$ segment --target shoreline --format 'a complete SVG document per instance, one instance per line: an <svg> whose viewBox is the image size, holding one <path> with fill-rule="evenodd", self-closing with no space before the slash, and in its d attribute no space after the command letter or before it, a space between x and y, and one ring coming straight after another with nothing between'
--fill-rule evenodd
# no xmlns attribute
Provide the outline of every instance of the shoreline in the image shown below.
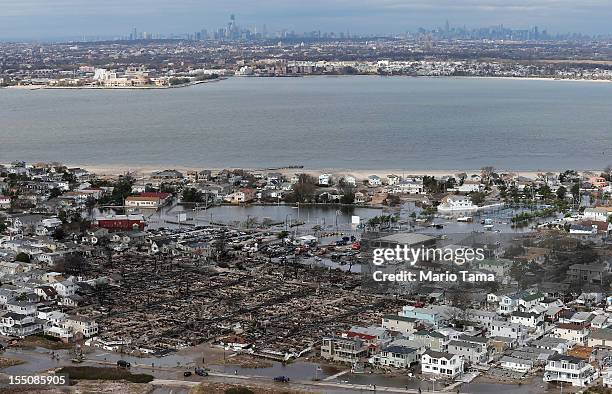
<svg viewBox="0 0 612 394"><path fill-rule="evenodd" d="M18 85L6 86L5 89L14 90L162 90L169 89L184 88L206 83L220 82L227 79L227 77L220 77L220 78L197 81L193 81L185 84L162 86L118 86L114 87L98 86L60 86L38 85Z"/></svg>
<svg viewBox="0 0 612 394"><path fill-rule="evenodd" d="M62 163L69 167L80 167L98 175L113 176L122 175L128 172L135 172L141 175L149 175L154 172L169 169L173 169L181 172L209 170L214 171L241 169L252 172L278 172L285 176L302 173L315 176L325 173L329 173L333 176L352 176L359 180L367 179L371 175L382 177L392 174L409 177L414 176L433 176L437 177L448 176L453 176L460 173L465 173L469 175L482 173L480 169L428 169L424 170L406 169L358 169L336 168L266 168L244 167L217 167L174 165L141 165L119 164L96 164L74 163ZM496 168L495 172L514 174L529 177L535 177L539 174L548 172L557 173L567 170L567 168L555 169L519 170ZM580 173L591 172L600 173L603 169L584 169L575 169Z"/></svg>
<svg viewBox="0 0 612 394"><path fill-rule="evenodd" d="M533 76L520 77L518 76L456 76L398 75L358 74L340 74L336 75L322 74L306 74L293 76L294 77L314 78L319 77L375 77L406 78L459 79L489 79L502 80L525 81L537 81L560 82L612 83L612 79L590 79L564 78ZM214 82L218 82L232 78L287 78L287 76L273 76L267 75L255 76L243 76L230 75L211 80L195 81L190 83L172 86L135 86L115 87L93 86L60 86L38 85L15 85L0 87L0 89L17 90L101 90L160 90L189 87L204 83Z"/></svg>

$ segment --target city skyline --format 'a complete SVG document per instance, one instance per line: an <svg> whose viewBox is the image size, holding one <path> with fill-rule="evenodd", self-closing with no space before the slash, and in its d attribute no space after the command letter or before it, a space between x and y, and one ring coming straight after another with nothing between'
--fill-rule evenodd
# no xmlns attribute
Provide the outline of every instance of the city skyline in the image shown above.
<svg viewBox="0 0 612 394"><path fill-rule="evenodd" d="M179 0L168 4L154 0L150 1L132 0L127 3L111 0L101 4L85 4L76 0L63 0L52 5L40 0L26 0L18 2L6 0L0 20L0 40L58 40L84 37L120 38L135 27L139 30L162 35L177 34L206 30L213 32L227 25L230 14L235 14L239 26L253 30L261 30L265 24L270 33L283 30L301 33L311 31L340 32L362 35L379 35L400 34L417 31L421 27L428 29L444 26L446 19L454 26L476 28L501 25L510 26L515 29L528 29L538 26L552 34L581 33L591 35L608 35L612 33L608 23L612 15L612 6L601 0L592 0L580 2L565 0L515 0L507 1L487 0L435 1L431 2L390 0L375 2L364 0L323 2L318 0L306 4L273 0L255 4L246 1L236 0L218 4L207 1Z"/></svg>

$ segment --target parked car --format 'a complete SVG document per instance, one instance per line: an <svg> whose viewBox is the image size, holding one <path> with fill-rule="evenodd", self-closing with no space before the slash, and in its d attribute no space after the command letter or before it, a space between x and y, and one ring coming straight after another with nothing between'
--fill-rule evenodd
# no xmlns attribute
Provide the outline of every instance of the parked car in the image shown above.
<svg viewBox="0 0 612 394"><path fill-rule="evenodd" d="M278 376L274 378L275 383L276 382L283 382L285 383L290 381L290 378L289 378L285 376Z"/></svg>
<svg viewBox="0 0 612 394"><path fill-rule="evenodd" d="M124 368L129 368L131 367L131 363L127 361L123 360L118 360L117 362L117 366Z"/></svg>
<svg viewBox="0 0 612 394"><path fill-rule="evenodd" d="M183 375L185 376L183 377L188 377L192 376L192 372L190 371L185 371Z"/></svg>
<svg viewBox="0 0 612 394"><path fill-rule="evenodd" d="M199 376L208 376L208 372L203 368L196 368L195 370L195 374Z"/></svg>

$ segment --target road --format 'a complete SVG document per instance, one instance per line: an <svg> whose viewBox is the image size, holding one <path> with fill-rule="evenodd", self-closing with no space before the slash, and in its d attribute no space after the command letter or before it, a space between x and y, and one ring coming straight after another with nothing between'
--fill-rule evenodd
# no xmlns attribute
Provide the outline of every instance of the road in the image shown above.
<svg viewBox="0 0 612 394"><path fill-rule="evenodd" d="M216 382L231 383L235 384L255 383L266 386L275 385L280 385L292 388L298 390L313 390L329 393L340 394L362 392L418 394L418 390L414 389L407 390L402 388L392 387L363 385L329 381L293 380L288 383L274 383L269 376L227 374L208 370L209 376L201 378L194 375L187 380L171 379L155 379L150 383L154 385L188 388L194 387L202 381L211 380ZM153 370L181 373L185 371L185 367L158 367L152 368L147 364L132 364L132 369ZM91 359L86 359L86 363L92 363L104 365L116 365L112 362Z"/></svg>

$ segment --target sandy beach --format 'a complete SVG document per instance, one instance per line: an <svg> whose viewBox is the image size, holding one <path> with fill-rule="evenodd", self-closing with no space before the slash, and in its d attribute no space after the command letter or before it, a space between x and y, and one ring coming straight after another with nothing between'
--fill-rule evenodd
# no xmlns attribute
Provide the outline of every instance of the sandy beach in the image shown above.
<svg viewBox="0 0 612 394"><path fill-rule="evenodd" d="M352 176L359 180L367 179L370 175L376 175L382 177L392 174L405 177L414 176L432 176L439 177L464 173L469 175L482 173L480 169L417 170L411 169L362 169L324 168L283 168L279 169L260 167L262 168L240 168L248 171L257 172L278 172L286 176L290 176L300 173L304 173L318 177L321 173L329 173L336 177L343 176ZM68 167L79 167L84 168L99 175L113 176L125 174L129 172L134 173L138 176L147 176L154 172L169 169L177 170L181 172L194 171L200 171L206 169L213 171L220 171L224 169L239 169L230 167L218 168L186 166L156 165L130 165L126 164L108 165L91 165L79 163L68 163ZM496 169L494 170L499 173L511 173L531 178L537 177L539 173L564 171L564 169L543 169L519 171L508 169ZM591 172L600 173L602 169L579 169L580 172Z"/></svg>

